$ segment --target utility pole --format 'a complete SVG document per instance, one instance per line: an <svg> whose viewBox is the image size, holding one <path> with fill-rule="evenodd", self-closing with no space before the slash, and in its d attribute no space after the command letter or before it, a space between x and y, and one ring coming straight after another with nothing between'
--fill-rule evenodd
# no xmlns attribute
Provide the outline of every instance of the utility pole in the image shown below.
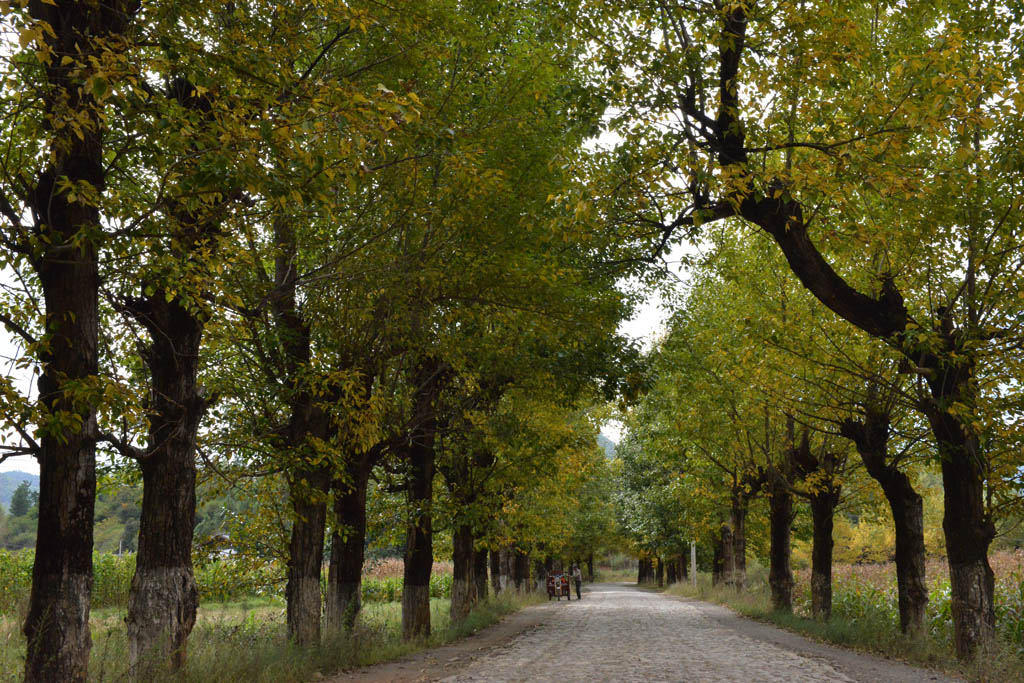
<svg viewBox="0 0 1024 683"><path fill-rule="evenodd" d="M690 555L691 569L690 574L692 578L692 584L695 589L697 586L697 576L696 553L696 545L695 541L691 541Z"/></svg>

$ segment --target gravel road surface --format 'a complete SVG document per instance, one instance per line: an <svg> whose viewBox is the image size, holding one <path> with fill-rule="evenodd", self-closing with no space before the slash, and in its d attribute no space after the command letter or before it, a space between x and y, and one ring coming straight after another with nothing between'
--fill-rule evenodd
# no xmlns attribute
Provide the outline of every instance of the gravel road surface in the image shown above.
<svg viewBox="0 0 1024 683"><path fill-rule="evenodd" d="M463 641L406 659L338 677L334 681L442 681L453 683L550 681L558 683L609 681L654 683L662 681L755 683L760 681L921 683L957 680L939 673L819 643L779 629L742 618L721 607L640 590L628 584L596 584L585 588L582 600L552 602L523 610L497 625Z"/></svg>

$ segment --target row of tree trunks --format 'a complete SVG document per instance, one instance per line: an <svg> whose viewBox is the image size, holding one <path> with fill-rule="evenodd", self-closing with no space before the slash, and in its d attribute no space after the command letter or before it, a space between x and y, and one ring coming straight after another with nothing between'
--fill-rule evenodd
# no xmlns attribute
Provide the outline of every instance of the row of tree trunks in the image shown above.
<svg viewBox="0 0 1024 683"><path fill-rule="evenodd" d="M704 119L715 123L709 136L718 165L746 182L735 182L733 195L718 204L723 215L736 214L765 231L774 240L802 285L834 313L872 336L885 341L905 356L926 380L932 400L919 406L928 419L941 461L944 491L944 528L950 572L952 613L957 656L969 660L995 640L994 577L986 555L996 529L986 503L987 458L980 445L974 423L977 418L977 360L979 343L989 340L990 330L980 329L970 315L965 316L967 328L959 330L954 323L952 307L935 306L931 327L938 335L939 344L918 342L903 296L891 275L882 276L879 294L869 295L855 290L827 261L809 236L802 205L795 194L754 191L745 188L786 188L787 182L780 179L754 179L750 172L740 94L740 70L745 61L746 36L752 6L737 4L721 14L717 113ZM969 407L955 414L948 408L955 405ZM966 279L974 277L972 268L967 268ZM923 323L919 316L915 328Z"/></svg>
<svg viewBox="0 0 1024 683"><path fill-rule="evenodd" d="M637 584L648 584L654 582L655 578L654 572L653 559L646 557L641 557L638 561L638 573Z"/></svg>

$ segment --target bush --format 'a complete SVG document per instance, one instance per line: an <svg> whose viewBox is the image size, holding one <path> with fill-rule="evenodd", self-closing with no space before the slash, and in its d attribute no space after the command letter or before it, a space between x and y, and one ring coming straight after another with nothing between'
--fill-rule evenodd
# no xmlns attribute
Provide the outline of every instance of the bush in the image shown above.
<svg viewBox="0 0 1024 683"><path fill-rule="evenodd" d="M9 551L0 549L0 614L21 614L26 610L31 586L31 578L34 555L33 551Z"/></svg>

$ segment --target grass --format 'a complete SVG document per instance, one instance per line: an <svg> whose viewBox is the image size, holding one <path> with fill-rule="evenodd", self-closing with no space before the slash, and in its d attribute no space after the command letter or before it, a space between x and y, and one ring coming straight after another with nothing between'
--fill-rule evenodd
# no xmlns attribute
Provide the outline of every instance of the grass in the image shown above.
<svg viewBox="0 0 1024 683"><path fill-rule="evenodd" d="M937 567L929 566L930 599L927 632L916 637L908 637L899 631L895 599L895 569L891 566L837 565L833 574L833 616L827 623L809 619L809 582L798 572L794 600L794 615L772 611L766 569L754 563L748 573L748 589L741 593L722 586L712 588L709 575L700 573L696 589L690 584L677 584L666 590L670 594L687 596L725 605L744 616L774 624L819 640L898 659L916 665L937 668L977 681L1024 681L1024 644L1017 638L1021 631L1020 595L1024 595L1024 583L1014 558L994 556L992 563L997 575L997 623L1000 636L994 650L968 664L957 662L954 654L949 609L948 577Z"/></svg>
<svg viewBox="0 0 1024 683"><path fill-rule="evenodd" d="M310 681L342 670L386 661L463 637L497 621L527 604L542 601L538 594L520 596L507 592L478 606L460 626L452 627L448 616L449 600L431 599L432 636L428 639L405 643L400 637L401 607L399 603L372 603L365 606L356 629L350 634L327 634L318 647L299 648L287 641L283 603L270 598L202 606L190 639L186 671L166 680L204 682L208 681L283 682ZM90 661L90 681L126 681L127 643L123 609L93 609L90 619L93 643ZM20 681L24 660L24 642L20 632L20 619L2 615L0 624L0 681Z"/></svg>

